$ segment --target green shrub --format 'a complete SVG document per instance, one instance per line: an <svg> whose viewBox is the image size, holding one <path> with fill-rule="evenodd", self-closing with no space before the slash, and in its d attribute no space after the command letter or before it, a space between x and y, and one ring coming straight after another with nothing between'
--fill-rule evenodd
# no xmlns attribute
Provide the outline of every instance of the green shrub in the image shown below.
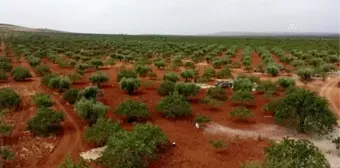
<svg viewBox="0 0 340 168"><path fill-rule="evenodd" d="M238 78L234 80L233 83L233 91L243 90L246 91L252 91L253 87L253 84L251 80L247 78Z"/></svg>
<svg viewBox="0 0 340 168"><path fill-rule="evenodd" d="M75 163L72 159L70 155L67 155L65 159L58 167L59 168L90 168L90 167L85 160L81 157L79 157L78 162L79 163Z"/></svg>
<svg viewBox="0 0 340 168"><path fill-rule="evenodd" d="M89 64L97 69L98 69L99 66L103 66L105 64L101 61L103 60L97 59L93 59L89 61Z"/></svg>
<svg viewBox="0 0 340 168"><path fill-rule="evenodd" d="M269 80L265 81L263 81L257 86L256 90L260 92L264 92L265 94L265 96L272 96L275 92L276 94L276 92L278 88L276 83Z"/></svg>
<svg viewBox="0 0 340 168"><path fill-rule="evenodd" d="M149 163L156 158L156 155L160 148L165 148L168 144L168 138L162 131L158 126L154 126L150 123L142 125L136 125L131 132L122 131L110 137L108 142L108 146L103 153L102 157L97 162L105 167L126 168L144 168L148 167Z"/></svg>
<svg viewBox="0 0 340 168"><path fill-rule="evenodd" d="M272 142L265 150L266 156L265 161L267 168L296 168L300 167L311 168L329 168L330 165L325 157L319 149L312 143L305 139L297 140L284 138L283 140L278 143Z"/></svg>
<svg viewBox="0 0 340 168"><path fill-rule="evenodd" d="M158 78L156 73L155 72L151 72L147 74L149 75L148 76L150 80L157 80L157 78Z"/></svg>
<svg viewBox="0 0 340 168"><path fill-rule="evenodd" d="M63 92L65 90L69 89L71 87L72 83L71 79L67 76L56 76L58 77L54 77L50 78L48 85L49 88L54 89L58 89L59 92Z"/></svg>
<svg viewBox="0 0 340 168"><path fill-rule="evenodd" d="M144 120L150 117L150 112L146 104L140 102L129 100L122 102L117 108L115 111L115 114L119 115L123 115L127 118L129 122L132 122L140 120Z"/></svg>
<svg viewBox="0 0 340 168"><path fill-rule="evenodd" d="M176 94L171 94L168 96L163 98L158 104L156 108L157 110L158 111L167 118L169 118L173 119L179 117L191 115L191 107L190 105L184 96Z"/></svg>
<svg viewBox="0 0 340 168"><path fill-rule="evenodd" d="M176 83L174 82L168 81L166 80L162 82L157 90L158 92L161 96L169 95L169 94L174 92L175 86Z"/></svg>
<svg viewBox="0 0 340 168"><path fill-rule="evenodd" d="M296 84L294 79L290 78L280 78L277 80L277 84L285 89L290 87L294 87Z"/></svg>
<svg viewBox="0 0 340 168"><path fill-rule="evenodd" d="M47 74L51 73L50 68L48 66L42 65L38 65L35 70L36 70L37 75L42 76L46 75Z"/></svg>
<svg viewBox="0 0 340 168"><path fill-rule="evenodd" d="M222 148L226 148L228 146L221 140L214 140L210 141L211 145L215 148L219 148L218 149Z"/></svg>
<svg viewBox="0 0 340 168"><path fill-rule="evenodd" d="M9 59L7 58L9 57L1 56L0 57L0 70L7 71L5 72L9 72L11 71L13 67Z"/></svg>
<svg viewBox="0 0 340 168"><path fill-rule="evenodd" d="M244 90L236 90L238 91L233 91L232 96L231 95L230 100L234 102L239 103L242 105L248 105L253 103L254 97L251 92Z"/></svg>
<svg viewBox="0 0 340 168"><path fill-rule="evenodd" d="M271 75L273 76L277 76L279 74L280 70L275 64L270 64L266 66L266 72Z"/></svg>
<svg viewBox="0 0 340 168"><path fill-rule="evenodd" d="M216 71L212 68L208 67L210 68L207 68L205 69L203 74L202 77L203 78L209 80L215 76L216 75Z"/></svg>
<svg viewBox="0 0 340 168"><path fill-rule="evenodd" d="M100 96L102 93L100 89L99 90L98 86L89 86L83 89L84 90L79 91L78 96L78 98L80 98L84 97L86 99L94 99L94 100L98 97L96 96Z"/></svg>
<svg viewBox="0 0 340 168"><path fill-rule="evenodd" d="M191 69L187 69L189 70L186 70L182 72L181 73L181 77L185 79L186 83L187 82L191 80L195 77L195 70Z"/></svg>
<svg viewBox="0 0 340 168"><path fill-rule="evenodd" d="M123 131L119 124L120 123L115 122L110 119L106 120L105 118L99 118L96 123L86 129L84 135L85 140L89 142L94 142L96 145L101 146L106 145L110 136L112 136L117 133L121 131Z"/></svg>
<svg viewBox="0 0 340 168"><path fill-rule="evenodd" d="M42 107L51 107L53 104L52 100L51 100L49 95L48 94L40 93L35 93L32 98L33 98L33 103L37 105L39 108Z"/></svg>
<svg viewBox="0 0 340 168"><path fill-rule="evenodd" d="M71 104L74 104L78 99L79 89L71 88L70 89L64 92L62 96L64 100Z"/></svg>
<svg viewBox="0 0 340 168"><path fill-rule="evenodd" d="M123 70L120 70L117 76L117 82L120 82L122 78L137 78L137 73L133 70L121 69Z"/></svg>
<svg viewBox="0 0 340 168"><path fill-rule="evenodd" d="M211 121L210 117L202 115L198 115L198 117L197 115L194 121L195 123L199 123L202 124L207 123Z"/></svg>
<svg viewBox="0 0 340 168"><path fill-rule="evenodd" d="M20 104L21 100L20 97L13 89L9 88L0 88L0 108L17 108Z"/></svg>
<svg viewBox="0 0 340 168"><path fill-rule="evenodd" d="M2 70L0 70L0 80L7 80L8 78L6 72Z"/></svg>
<svg viewBox="0 0 340 168"><path fill-rule="evenodd" d="M185 68L190 69L195 69L195 64L194 63L189 61L190 62L187 62L184 64Z"/></svg>
<svg viewBox="0 0 340 168"><path fill-rule="evenodd" d="M251 117L253 116L251 110L250 110L247 108L243 106L239 106L241 107L237 107L232 110L229 114L229 116L234 117L232 118L236 118L240 120L246 120Z"/></svg>
<svg viewBox="0 0 340 168"><path fill-rule="evenodd" d="M311 80L312 77L314 73L314 70L310 68L300 68L296 70L296 74L300 77L301 80L305 82L309 80Z"/></svg>
<svg viewBox="0 0 340 168"><path fill-rule="evenodd" d="M44 136L54 132L60 129L60 121L61 123L64 119L64 116L62 112L56 112L51 109L44 107L40 108L39 107L35 116L28 120L27 125L28 130L37 135L39 135Z"/></svg>
<svg viewBox="0 0 340 168"><path fill-rule="evenodd" d="M9 147L5 146L1 146L0 149L0 154L2 159L7 160L13 160L15 158L15 154L11 151ZM1 162L0 164L1 166Z"/></svg>
<svg viewBox="0 0 340 168"><path fill-rule="evenodd" d="M198 94L200 92L201 88L194 83L176 83L175 85L175 89L173 90L177 91L177 93L186 97L190 96L194 96Z"/></svg>
<svg viewBox="0 0 340 168"><path fill-rule="evenodd" d="M120 82L120 88L126 92L128 92L129 95L132 95L134 91L135 92L140 86L140 80L137 78L122 78L122 80Z"/></svg>
<svg viewBox="0 0 340 168"><path fill-rule="evenodd" d="M95 72L97 73L93 73L89 78L89 81L93 84L97 85L99 87L101 83L108 81L109 79L106 73L102 72Z"/></svg>
<svg viewBox="0 0 340 168"><path fill-rule="evenodd" d="M176 82L179 81L179 78L177 74L173 72L168 72L170 73L165 73L163 77L163 80L166 81Z"/></svg>
<svg viewBox="0 0 340 168"><path fill-rule="evenodd" d="M96 123L97 119L101 117L104 117L107 111L108 111L108 107L103 104L103 103L92 100L82 99L78 101L77 101L74 106L79 116L86 120L89 120L91 124L92 124Z"/></svg>
<svg viewBox="0 0 340 168"><path fill-rule="evenodd" d="M33 77L32 76L27 68L21 67L17 67L11 72L11 76L12 76L14 80L19 81L23 81L27 78Z"/></svg>
<svg viewBox="0 0 340 168"><path fill-rule="evenodd" d="M157 60L159 61L155 61L154 64L158 69L164 69L166 65L164 60Z"/></svg>
<svg viewBox="0 0 340 168"><path fill-rule="evenodd" d="M216 75L217 78L222 79L233 78L233 76L230 69L231 68L225 67L224 68L217 72Z"/></svg>
<svg viewBox="0 0 340 168"><path fill-rule="evenodd" d="M206 96L220 101L224 101L227 100L226 92L225 89L224 89L220 87L212 87L208 89Z"/></svg>
<svg viewBox="0 0 340 168"><path fill-rule="evenodd" d="M41 63L41 59L37 57L31 56L32 57L28 57L28 61L31 66L36 66L40 64Z"/></svg>
<svg viewBox="0 0 340 168"><path fill-rule="evenodd" d="M222 105L222 102L216 99L212 98L208 96L205 96L204 98L200 100L200 103L205 104L209 106L209 108L213 109L218 107L218 106Z"/></svg>
<svg viewBox="0 0 340 168"><path fill-rule="evenodd" d="M143 65L137 65L135 70L141 77L145 77L151 70L151 68L147 66Z"/></svg>

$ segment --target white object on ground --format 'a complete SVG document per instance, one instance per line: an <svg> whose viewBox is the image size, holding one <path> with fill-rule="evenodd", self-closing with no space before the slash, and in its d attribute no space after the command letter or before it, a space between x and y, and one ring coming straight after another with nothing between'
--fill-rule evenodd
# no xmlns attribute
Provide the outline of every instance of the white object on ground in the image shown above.
<svg viewBox="0 0 340 168"><path fill-rule="evenodd" d="M199 129L199 123L195 123L195 127Z"/></svg>
<svg viewBox="0 0 340 168"><path fill-rule="evenodd" d="M94 148L90 150L85 152L81 152L80 155L83 159L88 160L95 160L102 156L102 154L107 147L108 146L103 146L105 147Z"/></svg>

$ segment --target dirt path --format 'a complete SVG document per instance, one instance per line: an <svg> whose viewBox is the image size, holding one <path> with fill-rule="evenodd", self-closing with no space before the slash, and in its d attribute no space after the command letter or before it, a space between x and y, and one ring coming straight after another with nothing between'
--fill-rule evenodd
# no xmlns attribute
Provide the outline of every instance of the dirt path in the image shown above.
<svg viewBox="0 0 340 168"><path fill-rule="evenodd" d="M81 144L82 136L82 132L81 128L76 120L76 116L71 114L75 113L64 106L61 102L61 94L49 94L52 100L55 104L56 109L64 111L64 116L65 118L63 126L63 131L59 141L54 148L48 155L43 157L37 162L32 164L31 168L41 167L42 168L50 168L57 167L64 159L67 154L71 154L77 151L81 147L82 143ZM46 89L40 87L41 77L37 76L34 70L28 63L26 59L22 57L21 62L20 60L20 65L29 69L32 76L32 81L34 81L37 90L41 89L46 91Z"/></svg>
<svg viewBox="0 0 340 168"><path fill-rule="evenodd" d="M337 96L332 96L332 94L330 93L339 92L340 90L337 86L338 80L339 82L339 77L337 76L334 78L330 78L332 79L328 80L326 84L322 86L322 87L319 92L319 95L324 97L329 100L329 102L331 106L331 108L338 119L339 119L340 115L340 113L339 106L337 105L339 101L339 97Z"/></svg>
<svg viewBox="0 0 340 168"><path fill-rule="evenodd" d="M50 168L57 167L64 159L67 154L71 154L75 152L80 148L82 144L81 139L82 141L82 132L81 128L77 123L76 118L72 115L73 111L69 110L63 106L64 105L60 103L60 97L57 95L52 95L51 97L57 108L58 109L63 110L65 119L63 128L62 137L57 145L51 153L40 160L34 167L46 167Z"/></svg>

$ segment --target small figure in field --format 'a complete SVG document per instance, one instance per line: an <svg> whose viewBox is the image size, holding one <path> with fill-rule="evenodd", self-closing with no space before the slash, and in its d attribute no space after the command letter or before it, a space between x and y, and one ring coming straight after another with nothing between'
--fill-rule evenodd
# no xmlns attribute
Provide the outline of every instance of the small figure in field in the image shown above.
<svg viewBox="0 0 340 168"><path fill-rule="evenodd" d="M173 142L172 145L174 147L176 147L176 142Z"/></svg>

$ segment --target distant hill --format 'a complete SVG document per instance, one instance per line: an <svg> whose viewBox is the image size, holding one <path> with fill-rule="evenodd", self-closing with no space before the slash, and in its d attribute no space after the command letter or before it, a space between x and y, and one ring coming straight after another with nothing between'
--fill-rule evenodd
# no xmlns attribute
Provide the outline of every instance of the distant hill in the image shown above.
<svg viewBox="0 0 340 168"><path fill-rule="evenodd" d="M66 32L62 31L55 30L43 28L32 28L20 26L9 24L0 23L0 31L6 31L4 32L13 31L30 32L46 32L61 33Z"/></svg>
<svg viewBox="0 0 340 168"><path fill-rule="evenodd" d="M340 34L338 33L322 33L316 32L318 33L310 32L269 32L271 33L263 32L217 32L219 33L208 34L205 36L232 36L236 37L240 36L245 37L340 37Z"/></svg>

